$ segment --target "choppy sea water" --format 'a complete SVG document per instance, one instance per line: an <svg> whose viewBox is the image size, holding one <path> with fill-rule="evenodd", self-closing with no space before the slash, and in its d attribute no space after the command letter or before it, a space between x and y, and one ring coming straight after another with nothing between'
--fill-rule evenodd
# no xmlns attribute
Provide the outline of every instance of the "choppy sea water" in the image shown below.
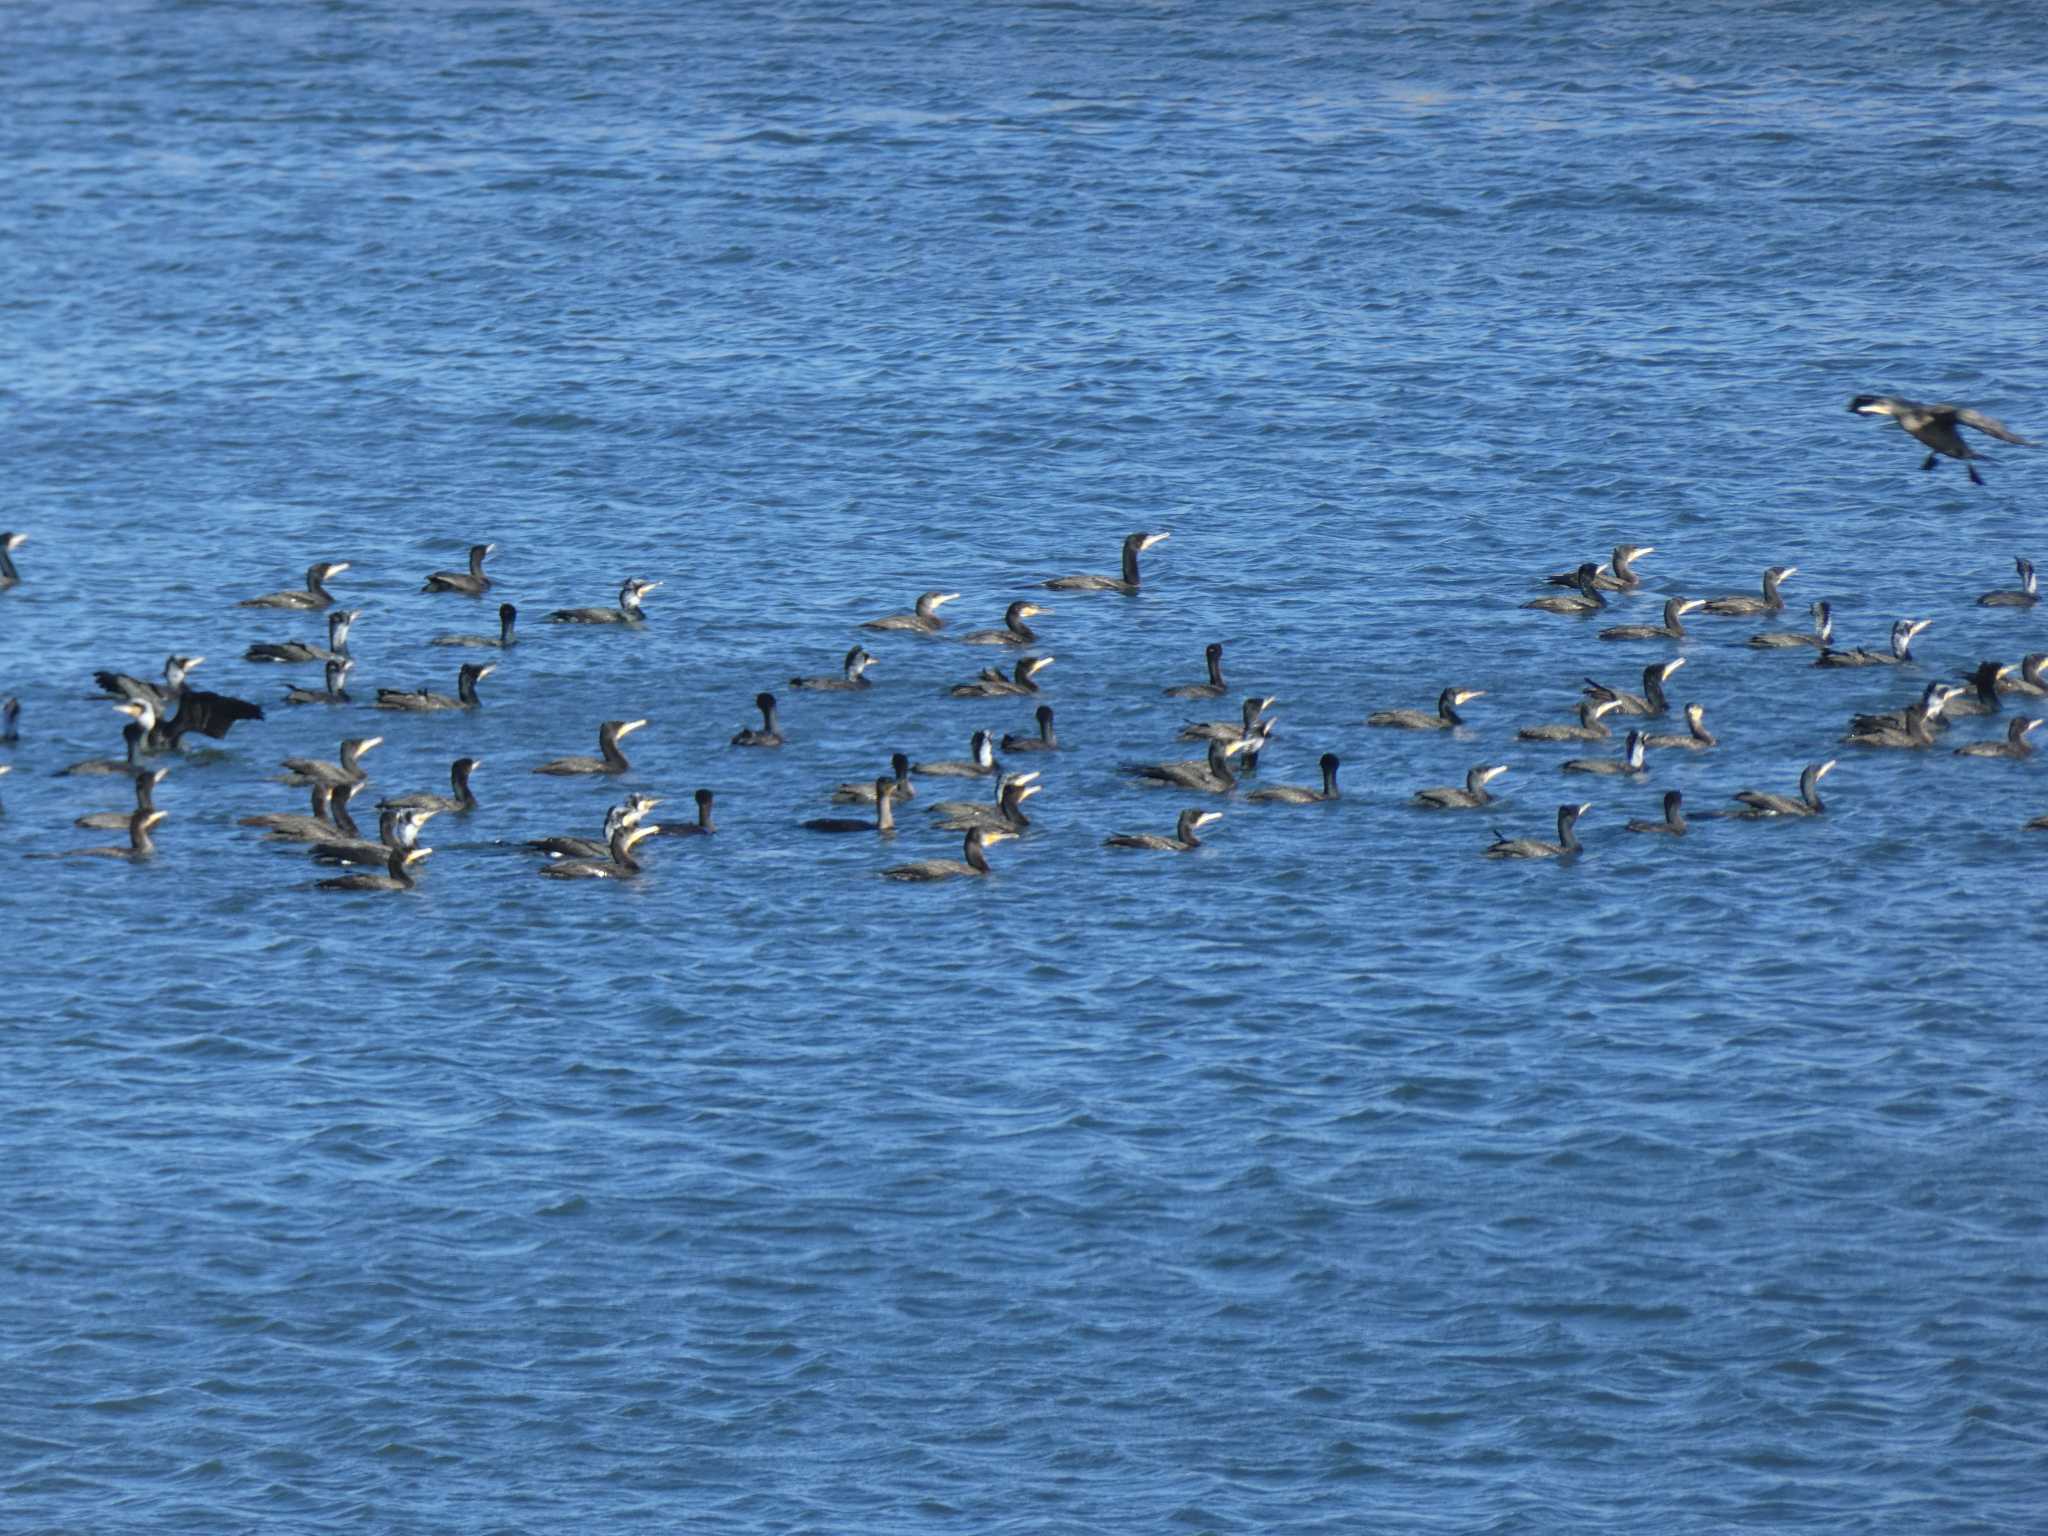
<svg viewBox="0 0 2048 1536"><path fill-rule="evenodd" d="M2032 1531L2048 1491L2038 943L2039 765L1841 748L1846 720L1976 664L2046 648L2036 614L1975 607L2031 547L2046 458L1999 448L1980 488L1844 403L1862 390L1963 400L2043 436L2044 56L2032 10L1633 7L437 7L106 4L9 17L0 211L0 527L30 532L0 609L0 690L24 701L0 831L7 995L0 1481L13 1530L627 1529ZM955 849L913 808L893 849L797 831L831 785L1030 725L1030 703L946 698L996 652L886 635L869 694L785 698L781 752L729 749L758 689L833 668L865 619L952 590L955 634L1065 571L1108 571L1136 528L1168 529L1139 596L1045 593L1046 692L1067 746L988 882L897 888L878 869ZM1673 693L1704 705L1723 746L1583 791L1514 727L1568 715L1586 674L1630 685L1661 648L1598 643L1588 623L1520 611L1535 578L1628 541L1657 545L1622 621L1795 564L1781 620L1693 619ZM276 703L286 679L239 656L319 623L234 606L332 557L357 624L355 694L454 681L430 634L490 627L490 605L416 591L483 538L524 631L473 715L415 719ZM434 822L417 893L337 898L235 819L298 804L275 765L378 730L376 790L440 787L451 756L482 756L479 812ZM150 866L19 858L102 840L67 824L127 789L51 771L118 745L94 669L152 675L170 650L209 656L196 682L270 707L168 778ZM1193 754L1173 732L1255 690L1281 699L1261 780L1312 783L1321 751L1344 757L1342 802L1297 810L1232 801L1192 856L1107 852L1106 832L1165 830L1182 799L1133 787L1117 765ZM520 839L588 826L629 786L685 814L695 786L717 791L719 836L656 846L638 882L538 880ZM1826 816L1795 824L1703 823L1676 846L1620 832L1676 786L1696 811L1833 755ZM1878 645L1895 616L1932 618L1912 667L1831 674L1743 644L1822 596L1845 644ZM1575 865L1490 865L1490 828L1542 836L1565 797L1594 801ZM623 784L554 781L528 769L643 714ZM638 633L550 629L548 608L607 601L625 575L664 580ZM1485 689L1455 736L1368 731L1369 709L1430 703L1447 682ZM1514 764L1487 812L1430 818L1406 797L1487 760ZM1212 706L1162 699L1216 639L1234 690Z"/></svg>

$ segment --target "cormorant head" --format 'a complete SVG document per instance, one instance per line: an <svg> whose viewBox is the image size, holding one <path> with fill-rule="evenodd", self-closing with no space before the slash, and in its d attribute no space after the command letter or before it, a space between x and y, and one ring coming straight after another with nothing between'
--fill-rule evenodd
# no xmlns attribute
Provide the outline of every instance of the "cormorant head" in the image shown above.
<svg viewBox="0 0 2048 1536"><path fill-rule="evenodd" d="M1159 543L1167 540L1171 535L1167 532L1158 532L1154 533L1135 533L1128 536L1125 541L1125 546L1141 553Z"/></svg>
<svg viewBox="0 0 2048 1536"><path fill-rule="evenodd" d="M1034 717L1041 726L1051 723L1054 718L1054 712L1051 706L1041 704L1034 712Z"/></svg>
<svg viewBox="0 0 2048 1536"><path fill-rule="evenodd" d="M1018 682L1028 681L1046 666L1051 665L1056 659L1053 655L1023 658L1016 664L1015 675Z"/></svg>
<svg viewBox="0 0 2048 1536"><path fill-rule="evenodd" d="M1637 730L1630 730L1625 741L1624 760L1632 770L1640 770L1645 760L1645 749L1642 733Z"/></svg>
<svg viewBox="0 0 2048 1536"><path fill-rule="evenodd" d="M650 723L646 717L631 721L618 721L606 722L601 729L601 736L604 730L610 730L614 742Z"/></svg>
<svg viewBox="0 0 2048 1536"><path fill-rule="evenodd" d="M908 776L909 770L909 761L906 754L899 751L892 753L890 760L892 771L899 780Z"/></svg>
<svg viewBox="0 0 2048 1536"><path fill-rule="evenodd" d="M1656 668L1660 682L1668 681L1675 671L1686 665L1686 657L1677 657L1660 664Z"/></svg>
<svg viewBox="0 0 2048 1536"><path fill-rule="evenodd" d="M1869 394L1860 394L1849 401L1848 410L1852 413L1890 416L1896 414L1894 398Z"/></svg>
<svg viewBox="0 0 2048 1536"><path fill-rule="evenodd" d="M1323 753L1319 760L1319 768L1322 772L1329 773L1336 771L1341 765L1339 757L1333 753Z"/></svg>
<svg viewBox="0 0 2048 1536"><path fill-rule="evenodd" d="M698 788L693 795L693 800L701 808L710 806L714 800L714 792L708 788ZM881 783L888 784L890 780L882 780Z"/></svg>

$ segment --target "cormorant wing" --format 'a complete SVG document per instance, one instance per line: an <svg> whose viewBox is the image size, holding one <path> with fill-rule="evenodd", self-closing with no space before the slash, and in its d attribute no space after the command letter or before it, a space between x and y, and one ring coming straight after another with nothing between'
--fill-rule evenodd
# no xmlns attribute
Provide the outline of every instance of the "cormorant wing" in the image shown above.
<svg viewBox="0 0 2048 1536"><path fill-rule="evenodd" d="M1952 415L1958 423L1968 426L2004 442L2025 446L2041 446L2037 441L2027 439L2015 433L1994 418L1973 409L1950 406L1937 406L1935 410Z"/></svg>
<svg viewBox="0 0 2048 1536"><path fill-rule="evenodd" d="M255 703L210 692L188 690L181 695L178 711L169 726L169 734L174 738L195 730L214 739L225 738L234 725L240 721L265 718L263 709Z"/></svg>

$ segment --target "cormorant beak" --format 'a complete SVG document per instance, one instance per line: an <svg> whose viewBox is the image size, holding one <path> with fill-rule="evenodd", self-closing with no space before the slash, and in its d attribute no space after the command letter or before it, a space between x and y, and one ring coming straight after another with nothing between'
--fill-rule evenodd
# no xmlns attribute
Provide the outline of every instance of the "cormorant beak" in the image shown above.
<svg viewBox="0 0 2048 1536"><path fill-rule="evenodd" d="M1682 602L1679 606L1678 611L1680 615L1689 613L1702 607L1705 600L1697 599L1689 599Z"/></svg>
<svg viewBox="0 0 2048 1536"><path fill-rule="evenodd" d="M1482 783L1489 782L1508 771L1510 765L1493 765L1484 769L1481 778Z"/></svg>
<svg viewBox="0 0 2048 1536"><path fill-rule="evenodd" d="M1034 783L1022 786L1018 789L1017 798L1021 800L1033 796L1046 787L1042 784Z"/></svg>
<svg viewBox="0 0 2048 1536"><path fill-rule="evenodd" d="M621 737L645 726L649 723L649 719L644 718L621 723L616 735Z"/></svg>
<svg viewBox="0 0 2048 1536"><path fill-rule="evenodd" d="M432 854L434 850L430 847L416 847L407 851L403 857L402 863L409 865Z"/></svg>
<svg viewBox="0 0 2048 1536"><path fill-rule="evenodd" d="M1593 719L1599 719L1620 706L1621 701L1617 699L1600 702L1594 706L1592 713Z"/></svg>
<svg viewBox="0 0 2048 1536"><path fill-rule="evenodd" d="M1780 581L1788 579L1792 576L1797 574L1800 569L1796 566L1789 566L1781 569L1780 576Z"/></svg>
<svg viewBox="0 0 2048 1536"><path fill-rule="evenodd" d="M1223 743L1217 743L1223 748L1223 755L1228 756L1240 753L1248 749L1254 743L1248 738L1241 738L1234 741Z"/></svg>
<svg viewBox="0 0 2048 1536"><path fill-rule="evenodd" d="M379 745L385 740L381 735L368 738L361 739L357 748L358 755Z"/></svg>
<svg viewBox="0 0 2048 1536"><path fill-rule="evenodd" d="M167 817L168 813L162 810L155 810L146 816L143 823L145 829L153 827Z"/></svg>
<svg viewBox="0 0 2048 1536"><path fill-rule="evenodd" d="M1039 770L1024 773L1016 774L1008 776L1007 782L1020 785L1030 784L1041 777Z"/></svg>
<svg viewBox="0 0 2048 1536"><path fill-rule="evenodd" d="M188 671L195 668L205 662L207 658L203 656L196 656L194 657L186 658L183 664L186 671Z"/></svg>
<svg viewBox="0 0 2048 1536"><path fill-rule="evenodd" d="M1677 670L1686 665L1687 658L1679 657L1671 660L1663 665L1662 677L1667 679Z"/></svg>
<svg viewBox="0 0 2048 1536"><path fill-rule="evenodd" d="M352 567L350 562L329 562L325 570L329 576L338 574Z"/></svg>
<svg viewBox="0 0 2048 1536"><path fill-rule="evenodd" d="M1457 691L1454 697L1455 704L1463 704L1479 697L1486 696L1487 690L1463 689Z"/></svg>
<svg viewBox="0 0 2048 1536"><path fill-rule="evenodd" d="M1195 821L1195 826L1199 829L1224 818L1222 812L1206 811L1199 814Z"/></svg>
<svg viewBox="0 0 2048 1536"><path fill-rule="evenodd" d="M983 829L980 835L984 846L1000 841L1013 840L1017 837L1017 833L1005 830L991 829Z"/></svg>
<svg viewBox="0 0 2048 1536"><path fill-rule="evenodd" d="M1818 766L1815 776L1816 780L1827 775L1836 765L1836 760L1827 760Z"/></svg>
<svg viewBox="0 0 2048 1536"><path fill-rule="evenodd" d="M956 600L962 595L958 593L942 593L933 595L930 606L936 607Z"/></svg>
<svg viewBox="0 0 2048 1536"><path fill-rule="evenodd" d="M1141 550L1150 548L1158 543L1163 542L1171 537L1170 532L1158 532L1145 535L1139 546Z"/></svg>

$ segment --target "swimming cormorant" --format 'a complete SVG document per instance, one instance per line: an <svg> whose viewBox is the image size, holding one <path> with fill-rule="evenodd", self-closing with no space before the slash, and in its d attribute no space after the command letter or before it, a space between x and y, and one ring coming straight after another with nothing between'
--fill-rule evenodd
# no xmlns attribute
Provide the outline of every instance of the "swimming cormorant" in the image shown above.
<svg viewBox="0 0 2048 1536"><path fill-rule="evenodd" d="M1023 622L1028 618L1048 615L1054 611L1027 600L1012 602L1006 609L1003 628L977 630L961 636L963 643L1000 645L1016 647L1034 645L1040 637Z"/></svg>
<svg viewBox="0 0 2048 1536"><path fill-rule="evenodd" d="M1746 807L1745 811L1730 814L1739 819L1757 819L1771 817L1808 817L1823 814L1826 808L1818 793L1818 783L1836 766L1835 759L1807 766L1801 774L1797 798L1748 788L1731 797Z"/></svg>
<svg viewBox="0 0 2048 1536"><path fill-rule="evenodd" d="M1247 749L1247 741L1229 742L1211 739L1205 760L1181 760L1151 764L1125 763L1119 770L1149 783L1220 794L1234 791L1238 781L1229 761L1231 756Z"/></svg>
<svg viewBox="0 0 2048 1536"><path fill-rule="evenodd" d="M1202 845L1197 833L1200 829L1221 819L1224 813L1187 808L1177 817L1176 832L1171 836L1152 834L1116 834L1105 839L1103 846L1177 852L1188 852Z"/></svg>
<svg viewBox="0 0 2048 1536"><path fill-rule="evenodd" d="M1655 546L1618 545L1612 550L1608 568L1595 571L1594 584L1600 591L1634 591L1641 586L1641 577L1633 569L1633 562L1655 552ZM1579 570L1551 574L1544 579L1545 584L1576 589L1580 583Z"/></svg>
<svg viewBox="0 0 2048 1536"><path fill-rule="evenodd" d="M1577 821L1592 808L1590 804L1567 804L1559 805L1557 816L1557 841L1553 843L1535 839L1510 839L1495 828L1495 842L1483 850L1484 856L1497 859L1535 859L1572 856L1582 850L1575 831Z"/></svg>
<svg viewBox="0 0 2048 1536"><path fill-rule="evenodd" d="M362 872L315 881L316 889L343 891L400 891L413 889L417 883L414 866L434 852L431 848L397 846L390 847L385 874Z"/></svg>
<svg viewBox="0 0 2048 1536"><path fill-rule="evenodd" d="M762 714L763 722L760 728L747 727L740 730L731 740L731 745L745 747L780 748L785 742L780 730L777 700L774 695L764 692L756 695L755 704Z"/></svg>
<svg viewBox="0 0 2048 1536"><path fill-rule="evenodd" d="M2031 607L2039 602L2037 577L2033 564L2023 557L2015 560L2015 566L2022 584L2020 589L1995 590L1982 594L1977 600L1978 606L1997 607Z"/></svg>
<svg viewBox="0 0 2048 1536"><path fill-rule="evenodd" d="M631 764L619 748L619 740L649 723L646 718L628 721L605 721L599 728L600 757L568 756L548 761L534 768L535 773L562 776L586 774L622 774L630 770Z"/></svg>
<svg viewBox="0 0 2048 1536"><path fill-rule="evenodd" d="M307 571L305 588L276 592L241 601L239 606L307 610L323 610L332 606L334 598L326 589L325 582L350 568L350 562L316 562Z"/></svg>
<svg viewBox="0 0 2048 1536"><path fill-rule="evenodd" d="M1644 737L1639 731L1631 730L1625 739L1623 755L1616 759L1573 758L1561 763L1561 771L1601 775L1641 775L1645 770L1645 750Z"/></svg>
<svg viewBox="0 0 2048 1536"><path fill-rule="evenodd" d="M1589 677L1585 678L1586 687L1582 691L1585 696L1597 702L1615 701L1617 713L1624 716L1645 717L1662 716L1668 712L1669 704L1663 685L1675 671L1686 665L1686 658L1680 657L1645 667L1642 675L1643 693L1639 695L1605 685Z"/></svg>
<svg viewBox="0 0 2048 1536"><path fill-rule="evenodd" d="M1643 739L1644 746L1653 749L1671 749L1693 751L1705 750L1718 745L1718 740L1703 724L1704 706L1696 702L1685 706L1684 715L1688 728L1686 733L1647 733Z"/></svg>
<svg viewBox="0 0 2048 1536"><path fill-rule="evenodd" d="M1041 777L1037 770L1018 773L1004 773L997 779L993 800L989 802L958 800L939 801L927 808L934 817L958 816L1000 806L1006 791L1012 787L1031 785Z"/></svg>
<svg viewBox="0 0 2048 1536"><path fill-rule="evenodd" d="M160 810L145 810L137 808L125 820L131 842L126 846L99 846L67 850L57 853L33 854L28 857L47 858L78 858L87 857L108 858L134 862L146 860L153 856L155 847L151 834L153 827L166 818L168 813Z"/></svg>
<svg viewBox="0 0 2048 1536"><path fill-rule="evenodd" d="M987 876L990 872L985 850L996 843L1014 838L1014 833L977 827L966 832L963 844L963 860L926 860L887 868L880 873L890 880L926 882L965 876Z"/></svg>
<svg viewBox="0 0 2048 1536"><path fill-rule="evenodd" d="M622 826L613 831L608 844L606 857L594 859L570 859L542 866L538 872L543 877L557 879L622 879L641 873L644 866L633 856L637 843L662 831L658 824L642 823L634 826Z"/></svg>
<svg viewBox="0 0 2048 1536"><path fill-rule="evenodd" d="M1973 743L1957 749L1954 755L2020 759L2033 755L2035 750L2024 738L2044 723L2043 719L2015 717L2010 721L2006 738L2002 741L1982 742Z"/></svg>
<svg viewBox="0 0 2048 1536"><path fill-rule="evenodd" d="M2022 446L2040 446L2036 442L2021 437L1990 416L1973 409L1947 404L1927 404L1895 397L1865 394L1854 397L1847 408L1853 413L1893 417L1906 432L1931 450L1921 464L1922 471L1932 470L1939 455L1964 460L1971 482L1980 485L1984 483L1974 464L1967 462L1982 457L1961 437L1958 428L1964 425L2004 442Z"/></svg>
<svg viewBox="0 0 2048 1536"><path fill-rule="evenodd" d="M1587 616L1607 608L1607 602L1598 585L1599 567L1591 561L1580 565L1574 575L1574 584L1579 589L1576 596L1546 596L1523 603L1522 608L1575 616Z"/></svg>
<svg viewBox="0 0 2048 1536"><path fill-rule="evenodd" d="M1337 783L1337 772L1341 764L1336 754L1326 753L1318 759L1323 782L1320 790L1302 786L1288 785L1260 788L1249 793L1246 798L1249 802L1303 805L1334 801L1340 798Z"/></svg>
<svg viewBox="0 0 2048 1536"><path fill-rule="evenodd" d="M1426 788L1415 793L1413 801L1423 808L1438 809L1477 808L1491 803L1495 800L1486 787L1492 780L1507 771L1510 764L1476 766L1469 770L1463 788L1445 786Z"/></svg>
<svg viewBox="0 0 2048 1536"><path fill-rule="evenodd" d="M645 619L641 604L645 596L666 582L628 579L620 589L617 606L613 608L585 607L554 610L547 617L549 622L591 625L618 625L641 626Z"/></svg>
<svg viewBox="0 0 2048 1536"><path fill-rule="evenodd" d="M1987 716L2002 713L1999 683L2015 669L2013 665L1986 659L1962 679L1969 686L1965 693L1949 702L1942 711L1943 721L1959 718Z"/></svg>
<svg viewBox="0 0 2048 1536"><path fill-rule="evenodd" d="M1842 649L1824 648L1813 665L1823 668L1850 668L1877 665L1897 666L1910 662L1912 641L1931 624L1932 620L1901 620L1892 625L1888 651L1877 651L1865 648Z"/></svg>
<svg viewBox="0 0 2048 1536"><path fill-rule="evenodd" d="M375 707L388 710L416 712L430 712L478 708L481 702L477 690L477 682L497 669L497 663L464 663L459 670L457 695L452 697L423 688L416 691L380 688Z"/></svg>
<svg viewBox="0 0 2048 1536"><path fill-rule="evenodd" d="M317 782L327 784L331 787L343 784L359 785L369 777L359 764L360 757L384 741L382 736L344 739L340 744L339 762L294 758L284 759L282 765L287 771L286 782L302 786Z"/></svg>
<svg viewBox="0 0 2048 1536"><path fill-rule="evenodd" d="M1023 781L1036 775L1014 776L1005 783L995 805L971 804L954 807L938 817L935 825L948 830L965 831L971 828L996 829L1019 834L1029 829L1031 822L1023 807L1023 802L1046 787L1040 783Z"/></svg>
<svg viewBox="0 0 2048 1536"><path fill-rule="evenodd" d="M449 592L479 597L493 585L492 581L483 571L484 561L497 547L493 542L471 546L468 553L468 568L466 572L439 571L427 575L422 593Z"/></svg>
<svg viewBox="0 0 2048 1536"><path fill-rule="evenodd" d="M943 605L958 599L959 593L929 591L922 594L916 599L913 612L893 614L876 620L863 622L859 627L879 631L906 631L929 635L943 630L946 621L936 611Z"/></svg>
<svg viewBox="0 0 2048 1536"><path fill-rule="evenodd" d="M1056 751L1060 749L1055 730L1053 709L1050 705L1040 704L1033 713L1039 728L1036 736L1007 733L1001 739L1002 749L1010 752L1029 751Z"/></svg>
<svg viewBox="0 0 2048 1536"><path fill-rule="evenodd" d="M2035 696L2048 695L2048 653L2030 653L2021 659L2018 678L2007 674L1999 680L1999 692ZM4 730L0 730L0 742L7 739Z"/></svg>
<svg viewBox="0 0 2048 1536"><path fill-rule="evenodd" d="M891 799L906 800L916 797L916 789L907 779L912 768L906 755L900 751L892 753L890 761L894 777L891 781ZM852 782L839 785L829 797L834 804L874 803L874 790L871 782Z"/></svg>
<svg viewBox="0 0 2048 1536"><path fill-rule="evenodd" d="M19 740L18 721L21 709L19 698L11 695L0 700L0 745L15 745Z"/></svg>
<svg viewBox="0 0 2048 1536"><path fill-rule="evenodd" d="M1824 599L1811 604L1810 612L1814 621L1814 629L1810 632L1788 631L1769 631L1751 635L1747 643L1754 648L1787 649L1805 647L1825 649L1831 645L1833 634L1831 605Z"/></svg>
<svg viewBox="0 0 2048 1536"><path fill-rule="evenodd" d="M911 764L911 771L921 775L963 777L985 776L997 772L999 766L993 754L993 740L989 732L977 729L970 739L970 760L938 760Z"/></svg>
<svg viewBox="0 0 2048 1536"><path fill-rule="evenodd" d="M325 688L317 689L295 684L288 689L283 701L290 705L317 703L331 705L352 703L345 687L346 677L355 664L346 658L337 658L327 662L324 671Z"/></svg>
<svg viewBox="0 0 2048 1536"><path fill-rule="evenodd" d="M610 858L610 842L620 831L640 825L648 813L663 801L655 797L635 792L607 811L600 837L594 839L574 834L563 834L528 840L525 846L553 857L600 860Z"/></svg>
<svg viewBox="0 0 2048 1536"><path fill-rule="evenodd" d="M820 691L849 691L870 689L873 683L864 674L878 659L857 644L845 654L842 665L844 673L840 676L795 676L788 681L792 689Z"/></svg>
<svg viewBox="0 0 2048 1536"><path fill-rule="evenodd" d="M1163 689L1164 696L1182 698L1197 698L1220 697L1228 690L1222 671L1223 645L1219 642L1212 642L1205 646L1205 660L1208 677L1206 682L1173 686Z"/></svg>
<svg viewBox="0 0 2048 1536"><path fill-rule="evenodd" d="M1462 725L1466 722L1457 712L1458 707L1486 694L1486 690L1457 687L1447 687L1441 691L1434 713L1408 708L1399 708L1376 711L1368 716L1366 723L1371 726L1421 730L1444 730Z"/></svg>
<svg viewBox="0 0 2048 1536"><path fill-rule="evenodd" d="M1604 722L1604 717L1618 707L1615 701L1597 702L1586 698L1578 705L1578 724L1546 724L1520 728L1517 733L1518 739L1537 741L1584 741L1608 739L1612 731Z"/></svg>
<svg viewBox="0 0 2048 1536"><path fill-rule="evenodd" d="M1703 603L1702 612L1723 616L1753 616L1763 614L1777 614L1783 611L1785 604L1779 590L1781 582L1798 572L1797 566L1771 566L1762 573L1762 596L1734 595L1716 598Z"/></svg>
<svg viewBox="0 0 2048 1536"><path fill-rule="evenodd" d="M516 605L506 602L499 605L500 630L496 636L468 633L447 634L435 637L429 643L434 646L453 647L509 649L517 643L515 632L517 613Z"/></svg>
<svg viewBox="0 0 2048 1536"><path fill-rule="evenodd" d="M135 812L148 812L156 809L153 797L154 788L169 774L169 768L157 768L152 770L138 770L134 779L135 803L132 809L89 813L75 818L74 825L81 828L97 830L118 830L128 827Z"/></svg>
<svg viewBox="0 0 2048 1536"><path fill-rule="evenodd" d="M708 788L699 788L692 793L697 812L697 820L693 823L664 824L661 828L661 835L675 837L711 835L717 831L713 818L714 808L714 792Z"/></svg>
<svg viewBox="0 0 2048 1536"><path fill-rule="evenodd" d="M57 771L56 776L131 774L139 770L146 737L155 724L155 712L148 704L131 700L114 707L117 712L129 716L129 723L122 728L122 737L126 746L126 756L122 759L91 759L79 762Z"/></svg>
<svg viewBox="0 0 2048 1536"><path fill-rule="evenodd" d="M1912 750L1933 746L1935 732L1943 726L1941 717L1948 704L1963 693L1963 689L1946 683L1934 682L1927 685L1919 701L1903 710L1886 714L1865 714L1854 717L1845 741L1855 745Z"/></svg>
<svg viewBox="0 0 2048 1536"><path fill-rule="evenodd" d="M1056 659L1053 655L1020 657L1014 665L1013 676L1006 678L995 668L985 669L976 681L953 686L948 691L949 696L959 698L974 698L1037 694L1042 690L1035 679L1037 673Z"/></svg>
<svg viewBox="0 0 2048 1536"><path fill-rule="evenodd" d="M1598 632L1598 638L1604 641L1619 641L1645 639L1683 639L1687 634L1681 619L1702 606L1702 600L1679 597L1671 597L1664 603L1662 622L1656 625L1636 624L1612 626Z"/></svg>
<svg viewBox="0 0 2048 1536"><path fill-rule="evenodd" d="M1122 541L1121 578L1113 578L1096 575L1073 575L1048 580L1043 584L1047 589L1083 591L1115 591L1128 596L1137 594L1141 586L1139 555L1171 537L1168 532L1130 534Z"/></svg>
<svg viewBox="0 0 2048 1536"><path fill-rule="evenodd" d="M378 802L379 810L428 810L465 815L475 810L479 803L471 787L472 774L483 764L481 759L466 756L452 760L450 773L452 797L430 792L413 792L387 798Z"/></svg>
<svg viewBox="0 0 2048 1536"><path fill-rule="evenodd" d="M309 851L310 857L317 862L332 864L371 864L383 862L392 847L416 847L421 828L438 812L431 810L386 810L380 812L378 837L374 839L320 839Z"/></svg>
<svg viewBox="0 0 2048 1536"><path fill-rule="evenodd" d="M1278 702L1277 696L1248 696L1242 704L1240 722L1218 721L1186 722L1178 734L1177 739L1187 741L1249 741L1258 731L1261 716Z"/></svg>
<svg viewBox="0 0 2048 1536"><path fill-rule="evenodd" d="M801 829L829 833L858 833L871 832L892 837L896 829L894 818L894 797L891 792L894 781L886 776L876 779L869 789L878 812L875 820L840 817L820 817L807 819L799 823Z"/></svg>
<svg viewBox="0 0 2048 1536"><path fill-rule="evenodd" d="M250 645L245 653L245 661L293 664L349 658L349 632L354 621L360 617L363 609L332 610L327 616L328 642L325 647L303 641L261 642Z"/></svg>
<svg viewBox="0 0 2048 1536"><path fill-rule="evenodd" d="M1632 819L1626 823L1625 830L1631 833L1683 836L1687 833L1687 823L1682 808L1682 793L1676 789L1665 792L1662 799L1663 820Z"/></svg>

